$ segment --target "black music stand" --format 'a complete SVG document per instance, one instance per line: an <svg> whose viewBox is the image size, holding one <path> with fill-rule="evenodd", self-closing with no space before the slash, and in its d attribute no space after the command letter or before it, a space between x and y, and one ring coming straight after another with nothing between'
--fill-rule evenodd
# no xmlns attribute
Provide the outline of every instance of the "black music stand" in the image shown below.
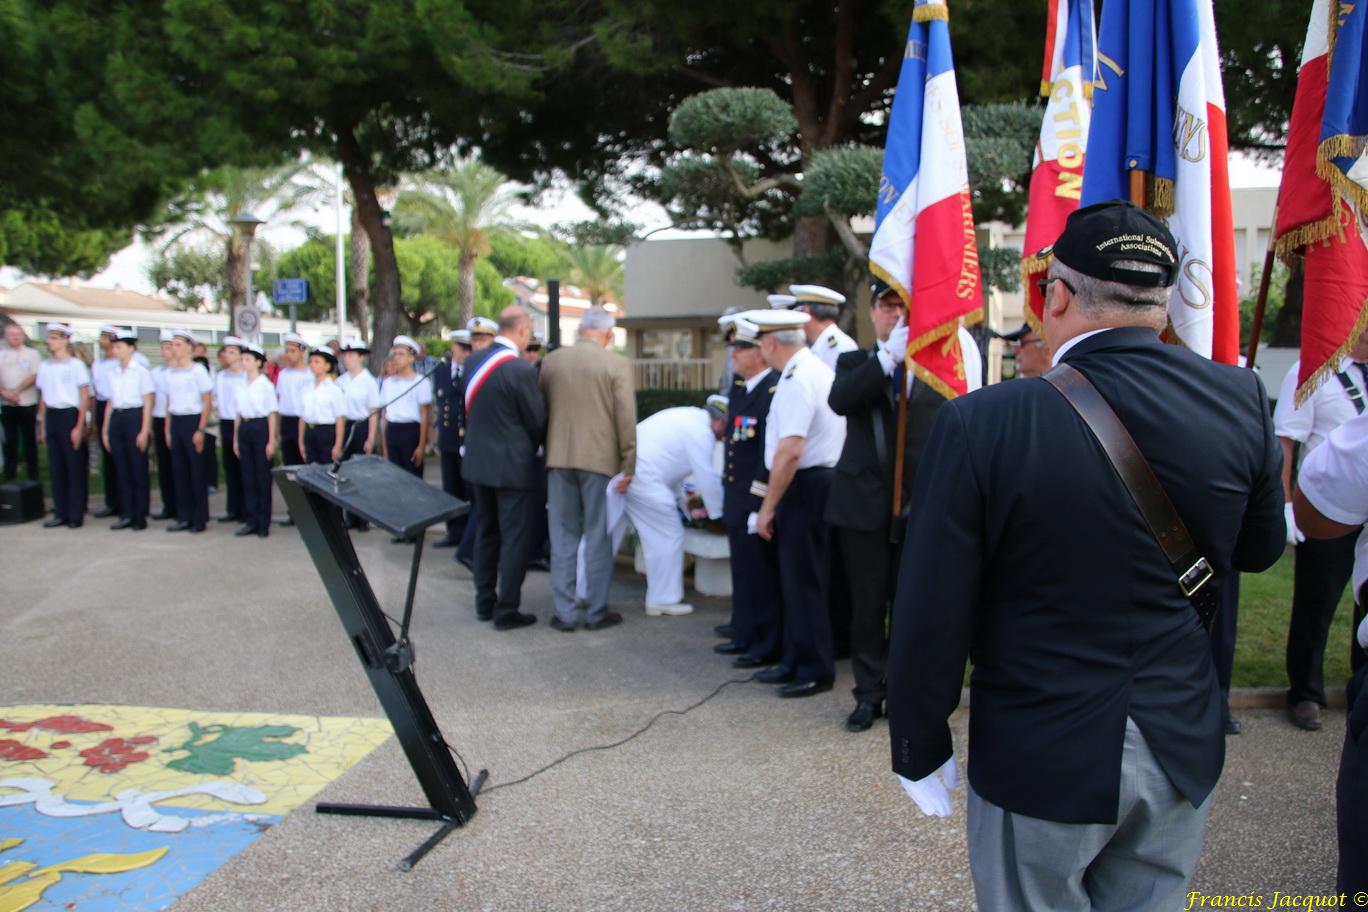
<svg viewBox="0 0 1368 912"><path fill-rule="evenodd" d="M413 672L414 648L408 636L425 529L429 526L467 513L469 505L376 456L359 456L338 465L317 464L288 466L274 470L276 481L335 608L428 801L427 808L318 803L316 812L443 821L442 827L398 865L407 871L449 834L477 812L474 798L487 778L487 770L480 770L468 788L419 688ZM373 523L414 546L404 612L397 638L366 579L343 521L343 510Z"/></svg>

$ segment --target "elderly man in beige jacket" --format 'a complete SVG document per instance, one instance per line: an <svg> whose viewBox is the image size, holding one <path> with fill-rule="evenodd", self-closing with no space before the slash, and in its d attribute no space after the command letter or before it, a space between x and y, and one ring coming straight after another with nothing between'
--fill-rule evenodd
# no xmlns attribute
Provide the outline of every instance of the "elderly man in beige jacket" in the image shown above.
<svg viewBox="0 0 1368 912"><path fill-rule="evenodd" d="M625 492L636 469L636 410L630 361L609 350L615 320L610 312L596 306L583 315L575 344L549 353L541 363L540 384L547 403L549 419L546 444L551 571L555 614L550 623L555 630L574 631L580 624L576 602L577 551L583 536L585 560L584 628L593 630L620 624L622 615L606 610L613 558L606 519L606 493L610 478L622 474L619 490Z"/></svg>

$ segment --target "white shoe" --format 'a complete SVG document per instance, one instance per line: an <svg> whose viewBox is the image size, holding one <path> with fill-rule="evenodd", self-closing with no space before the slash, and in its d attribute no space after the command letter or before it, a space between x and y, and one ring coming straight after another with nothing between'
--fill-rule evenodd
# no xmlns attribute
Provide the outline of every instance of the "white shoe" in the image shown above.
<svg viewBox="0 0 1368 912"><path fill-rule="evenodd" d="M678 603L670 605L656 605L646 604L645 609L646 616L680 616L689 614L693 612L694 608L691 604L683 603Z"/></svg>

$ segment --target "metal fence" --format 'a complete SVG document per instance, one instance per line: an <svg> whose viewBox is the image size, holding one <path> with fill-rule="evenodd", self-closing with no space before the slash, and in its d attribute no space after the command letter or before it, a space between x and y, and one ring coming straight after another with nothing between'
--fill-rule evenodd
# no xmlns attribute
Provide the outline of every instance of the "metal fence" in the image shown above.
<svg viewBox="0 0 1368 912"><path fill-rule="evenodd" d="M713 360L706 358L689 359L638 359L633 361L635 387L639 390L649 389L694 390L715 387L717 378L713 374Z"/></svg>

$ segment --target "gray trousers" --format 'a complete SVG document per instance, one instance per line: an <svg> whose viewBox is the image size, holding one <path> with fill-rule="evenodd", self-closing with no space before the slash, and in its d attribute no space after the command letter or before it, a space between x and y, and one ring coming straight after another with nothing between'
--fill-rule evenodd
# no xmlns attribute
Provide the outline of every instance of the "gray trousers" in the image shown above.
<svg viewBox="0 0 1368 912"><path fill-rule="evenodd" d="M1200 855L1210 796L1196 809L1172 786L1135 723L1128 718L1123 749L1118 819L1116 824L1071 824L1048 821L1009 812L983 799L970 787L968 797L968 847L978 907L997 912L1092 912L1171 912L1185 907L1187 886Z"/></svg>
<svg viewBox="0 0 1368 912"><path fill-rule="evenodd" d="M575 469L553 468L548 471L548 513L554 610L561 620L569 623L576 622L576 594L577 557L581 536L584 540L586 621L592 623L602 620L606 613L613 558L606 520L606 496L609 477L598 473Z"/></svg>

